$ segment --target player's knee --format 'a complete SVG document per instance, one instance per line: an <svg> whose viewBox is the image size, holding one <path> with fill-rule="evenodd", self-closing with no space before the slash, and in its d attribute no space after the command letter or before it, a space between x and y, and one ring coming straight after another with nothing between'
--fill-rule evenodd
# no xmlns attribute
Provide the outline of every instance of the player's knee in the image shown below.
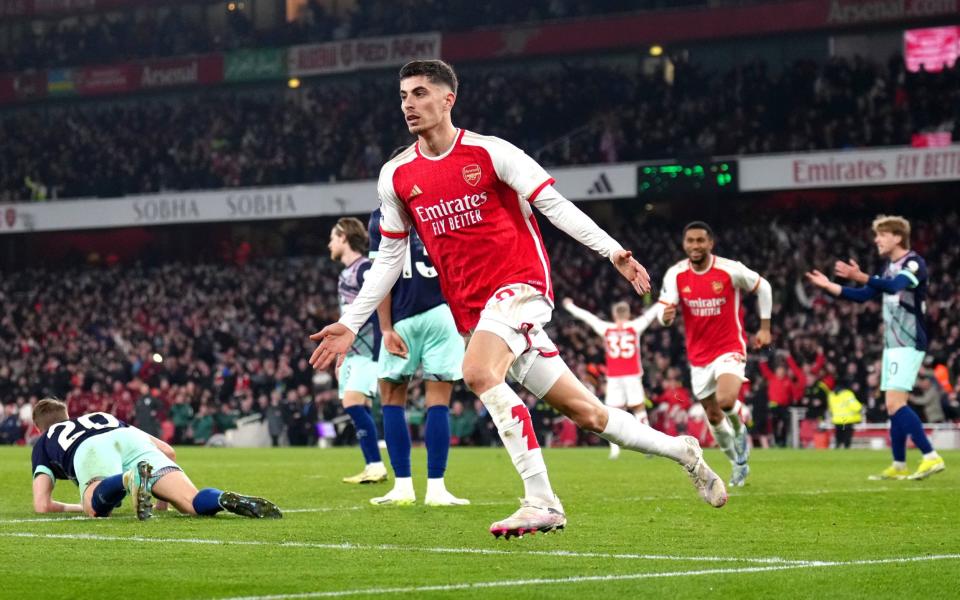
<svg viewBox="0 0 960 600"><path fill-rule="evenodd" d="M719 405L719 402L718 404L708 407L710 408L705 407L705 411L707 419L711 424L716 425L722 422L726 417Z"/></svg>
<svg viewBox="0 0 960 600"><path fill-rule="evenodd" d="M109 513L102 515L98 515L95 509L89 504L85 504L83 507L83 511L86 516L91 518L104 517L109 516Z"/></svg>
<svg viewBox="0 0 960 600"><path fill-rule="evenodd" d="M476 394L481 394L503 382L503 379L497 376L495 372L487 365L465 362L463 365L463 382Z"/></svg>

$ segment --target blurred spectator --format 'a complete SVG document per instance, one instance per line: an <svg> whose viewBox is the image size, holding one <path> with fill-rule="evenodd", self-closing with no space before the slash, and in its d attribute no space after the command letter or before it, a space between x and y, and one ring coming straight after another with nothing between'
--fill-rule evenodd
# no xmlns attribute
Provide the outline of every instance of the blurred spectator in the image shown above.
<svg viewBox="0 0 960 600"><path fill-rule="evenodd" d="M189 429L188 438L196 445L204 445L212 436L214 432L215 422L210 407L206 404L202 404L194 418L191 422Z"/></svg>
<svg viewBox="0 0 960 600"><path fill-rule="evenodd" d="M762 360L759 364L760 371L767 383L767 394L771 412L775 443L781 447L785 447L790 430L790 420L789 407L794 404L796 391L804 389L806 377L791 355L784 353L786 364L778 363L775 370L771 370L767 360ZM792 375L788 374L787 365L792 370Z"/></svg>
<svg viewBox="0 0 960 600"><path fill-rule="evenodd" d="M451 437L451 445L469 445L473 439L477 426L478 416L472 407L465 406L465 403L459 400L454 400L451 405L450 415Z"/></svg>
<svg viewBox="0 0 960 600"><path fill-rule="evenodd" d="M945 419L943 404L944 393L932 375L922 374L917 381L916 387L909 397L909 403L919 415L922 421L929 423L942 423Z"/></svg>
<svg viewBox="0 0 960 600"><path fill-rule="evenodd" d="M720 72L675 58L677 75L672 85L659 73L646 73L640 63L626 65L615 59L587 63L570 60L551 68L505 69L499 66L463 66L455 121L459 126L511 140L545 165L577 164L909 144L913 133L922 129L960 131L960 64L935 74L907 74L899 57L886 65L834 57L824 64L802 59L776 72L757 59ZM396 84L392 77L358 76L347 80L319 78L294 91L274 89L213 90L182 96L73 104L46 104L0 114L0 202L47 198L108 197L163 191L311 183L376 177L383 156L411 139L394 102ZM605 91L584 103L584 89ZM851 84L861 80L873 82L870 86Z"/></svg>
<svg viewBox="0 0 960 600"><path fill-rule="evenodd" d="M3 406L3 416L0 422L0 444L10 445L19 443L23 438L24 428L20 419L18 407L15 403L9 403Z"/></svg>
<svg viewBox="0 0 960 600"><path fill-rule="evenodd" d="M161 434L160 420L159 416L160 410L159 402L154 396L153 392L147 384L143 384L140 389L140 396L135 405L135 423L138 428L151 435L159 438ZM83 414L88 411L76 412L71 411L71 414Z"/></svg>
<svg viewBox="0 0 960 600"><path fill-rule="evenodd" d="M583 2L568 0L527 0L521 3L510 0L488 0L480 5L470 0L445 0L441 11L435 2L428 0L363 0L349 4L353 10L330 13L317 0L309 0L292 20L270 29L256 29L240 3L227 5L226 24L221 24L219 19L200 19L190 5L202 4L197 0L184 8L162 4L127 11L117 10L104 13L23 22L12 37L17 40L0 53L0 71L122 61L138 58L198 53L247 47L322 42L349 37L367 37L430 31L457 31L500 24L510 24L671 7L708 5L707 0L607 0L603 2Z"/></svg>
<svg viewBox="0 0 960 600"><path fill-rule="evenodd" d="M275 391L271 394L269 407L266 410L266 420L273 447L277 447L286 427L286 416L284 407L281 404L281 395L279 391Z"/></svg>

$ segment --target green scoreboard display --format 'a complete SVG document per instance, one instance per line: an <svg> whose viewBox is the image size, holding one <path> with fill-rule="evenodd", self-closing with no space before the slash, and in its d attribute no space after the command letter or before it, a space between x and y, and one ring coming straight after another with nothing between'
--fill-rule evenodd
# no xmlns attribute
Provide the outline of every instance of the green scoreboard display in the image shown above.
<svg viewBox="0 0 960 600"><path fill-rule="evenodd" d="M685 162L638 166L638 192L641 197L646 196L685 194L700 194L711 195L719 193L731 193L737 191L737 164L735 160L719 161Z"/></svg>

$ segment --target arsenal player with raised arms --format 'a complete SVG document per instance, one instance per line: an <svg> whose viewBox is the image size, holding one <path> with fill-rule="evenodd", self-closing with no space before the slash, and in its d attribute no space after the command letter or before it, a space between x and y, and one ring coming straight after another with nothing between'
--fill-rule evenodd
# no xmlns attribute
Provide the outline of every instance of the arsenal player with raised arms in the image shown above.
<svg viewBox="0 0 960 600"><path fill-rule="evenodd" d="M605 346L606 388L603 401L606 405L630 411L642 423L649 424L645 405L646 399L642 382L643 371L640 359L640 336L657 317L660 311L659 305L649 308L639 318L631 319L629 302L623 301L615 303L611 310L614 322L604 321L593 314L579 307L569 298L564 298L563 307L576 318L590 326L596 334L604 338ZM610 443L610 459L619 458L620 448L616 444Z"/></svg>
<svg viewBox="0 0 960 600"><path fill-rule="evenodd" d="M683 248L688 258L673 265L665 274L660 297L660 323L668 326L675 320L678 303L683 316L688 360L691 366L691 381L694 394L704 408L712 436L734 466L730 486L743 486L749 471L748 461L749 451L746 429L740 418L738 395L745 376L747 342L743 327L741 291L757 292L761 325L754 343L755 349L767 346L771 342L770 321L772 309L772 292L770 284L762 277L739 262L712 255L714 237L712 229L703 221L695 221L685 226L683 233Z"/></svg>
<svg viewBox="0 0 960 600"><path fill-rule="evenodd" d="M440 60L408 62L399 73L401 106L409 131L418 137L417 141L382 167L378 187L382 213L380 251L361 291L339 321L310 336L320 343L309 360L315 368L325 368L345 353L359 328L393 286L402 271L409 229L414 226L432 259L459 331L471 334L463 364L463 380L484 403L526 488L519 511L489 527L492 534L509 537L564 528L565 513L551 486L526 406L505 380L507 374L585 429L625 448L668 457L685 467L703 499L718 508L728 499L722 480L708 467L694 438L671 438L644 425L622 410L605 407L567 368L543 328L552 315L553 295L549 263L533 210L534 206L560 229L609 260L639 294L649 290L649 276L633 256L551 186L554 181L535 161L505 140L483 136L454 127L450 116L456 100L457 79L452 68Z"/></svg>

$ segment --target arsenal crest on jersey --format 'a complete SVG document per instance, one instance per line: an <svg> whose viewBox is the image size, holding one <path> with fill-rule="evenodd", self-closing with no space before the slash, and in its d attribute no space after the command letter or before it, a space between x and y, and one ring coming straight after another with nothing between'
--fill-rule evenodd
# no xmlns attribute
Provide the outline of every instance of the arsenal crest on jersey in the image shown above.
<svg viewBox="0 0 960 600"><path fill-rule="evenodd" d="M719 294L718 295L722 293L724 288L723 283L719 281L713 281L711 285L713 290L715 294Z"/></svg>
<svg viewBox="0 0 960 600"><path fill-rule="evenodd" d="M462 174L465 181L472 186L476 186L480 181L482 173L480 166L477 164L470 164L462 168Z"/></svg>

